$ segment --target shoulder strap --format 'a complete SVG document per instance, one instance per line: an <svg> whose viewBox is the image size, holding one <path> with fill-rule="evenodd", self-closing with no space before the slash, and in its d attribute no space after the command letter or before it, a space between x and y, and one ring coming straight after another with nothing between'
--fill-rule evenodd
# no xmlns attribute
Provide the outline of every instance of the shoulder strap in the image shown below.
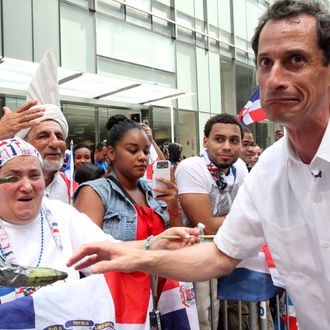
<svg viewBox="0 0 330 330"><path fill-rule="evenodd" d="M116 178L111 175L109 175L105 178L110 180L111 180L111 181L117 185L117 186L122 192L125 196L132 204L136 204L135 200L130 196L121 184Z"/></svg>

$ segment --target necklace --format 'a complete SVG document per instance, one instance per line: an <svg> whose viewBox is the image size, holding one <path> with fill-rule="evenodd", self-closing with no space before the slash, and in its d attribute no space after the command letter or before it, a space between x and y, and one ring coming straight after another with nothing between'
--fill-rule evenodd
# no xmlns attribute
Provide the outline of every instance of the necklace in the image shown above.
<svg viewBox="0 0 330 330"><path fill-rule="evenodd" d="M15 254L14 253L10 244L8 235L0 220L0 249L1 253L5 259L12 263L17 263ZM43 213L44 212L40 211L40 216L41 236L39 258L38 256L36 267L39 267L42 257L44 249L44 218Z"/></svg>

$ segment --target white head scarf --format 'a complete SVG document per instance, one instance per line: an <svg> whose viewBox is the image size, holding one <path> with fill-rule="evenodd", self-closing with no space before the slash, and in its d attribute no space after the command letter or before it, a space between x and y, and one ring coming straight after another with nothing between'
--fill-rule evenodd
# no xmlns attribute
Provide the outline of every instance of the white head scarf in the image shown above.
<svg viewBox="0 0 330 330"><path fill-rule="evenodd" d="M44 107L45 109L43 116L35 120L40 122L48 120L54 120L60 125L63 131L64 138L66 139L68 135L68 124L64 115L60 108L58 85L58 69L55 56L52 50L50 49L45 54L41 60L36 72L32 78L27 94L26 100L37 99L39 103L34 107ZM22 139L26 138L31 129L30 127L17 132L16 136Z"/></svg>

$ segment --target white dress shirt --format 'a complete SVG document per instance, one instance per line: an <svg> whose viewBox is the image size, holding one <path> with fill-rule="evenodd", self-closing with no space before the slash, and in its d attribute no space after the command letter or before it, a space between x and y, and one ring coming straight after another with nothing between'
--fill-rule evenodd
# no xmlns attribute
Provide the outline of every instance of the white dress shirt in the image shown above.
<svg viewBox="0 0 330 330"><path fill-rule="evenodd" d="M300 329L330 329L330 174L330 124L329 122L323 138L315 157L309 165L304 164L294 150L286 135L263 153L258 162L244 181L233 204L231 211L216 236L215 243L221 251L235 258L240 259L256 256L265 240L268 244L274 261L285 282L287 289L296 309L298 322Z"/></svg>

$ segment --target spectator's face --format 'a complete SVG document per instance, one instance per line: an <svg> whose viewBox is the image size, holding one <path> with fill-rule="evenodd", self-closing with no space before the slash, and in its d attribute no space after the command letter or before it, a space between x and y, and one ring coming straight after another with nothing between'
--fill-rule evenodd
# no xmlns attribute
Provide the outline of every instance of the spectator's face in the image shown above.
<svg viewBox="0 0 330 330"><path fill-rule="evenodd" d="M253 137L252 133L249 133L245 132L242 140L242 144L240 152L240 158L247 164L249 164L251 160L252 150L252 149L254 145Z"/></svg>
<svg viewBox="0 0 330 330"><path fill-rule="evenodd" d="M329 111L330 66L324 66L324 55L317 42L316 18L305 14L301 14L295 17L277 20L271 20L267 22L260 34L259 45L259 52L257 58L259 84L262 107L270 120L281 123L285 123L288 128L295 127L299 124L314 121L320 122L328 119Z"/></svg>
<svg viewBox="0 0 330 330"><path fill-rule="evenodd" d="M65 152L66 146L63 132L61 126L57 122L52 120L40 122L37 126L33 127L27 136L26 141L33 145L39 152L43 158L44 162L44 170L48 171L52 171L56 172L60 169L63 163Z"/></svg>
<svg viewBox="0 0 330 330"><path fill-rule="evenodd" d="M95 155L95 160L101 163L107 161L108 157L108 150L106 146L103 146L102 150L96 150Z"/></svg>
<svg viewBox="0 0 330 330"><path fill-rule="evenodd" d="M283 131L282 129L277 129L274 134L274 138L276 142L277 141L284 136Z"/></svg>
<svg viewBox="0 0 330 330"><path fill-rule="evenodd" d="M127 131L119 141L117 141L114 148L109 145L108 151L109 157L112 163L113 168L115 171L119 179L125 178L130 181L134 181L138 179L143 176L147 168L149 161L150 147L150 143L149 139L144 131L139 129L134 128Z"/></svg>
<svg viewBox="0 0 330 330"><path fill-rule="evenodd" d="M87 148L83 148L85 147L75 150L74 155L74 165L75 169L76 169L82 165L87 163L90 164L91 162L91 151Z"/></svg>
<svg viewBox="0 0 330 330"><path fill-rule="evenodd" d="M258 146L256 146L252 148L252 152L251 157L250 166L253 167L258 161L262 151L260 147Z"/></svg>
<svg viewBox="0 0 330 330"><path fill-rule="evenodd" d="M208 155L210 160L221 169L226 172L232 163L233 164L237 159L240 151L241 145L241 134L239 126L232 124L217 123L213 125L209 135L209 137L204 137L204 146L207 150Z"/></svg>
<svg viewBox="0 0 330 330"><path fill-rule="evenodd" d="M10 160L0 168L0 176L1 178L13 175L17 176L17 181L6 183L0 185L0 217L8 222L18 224L24 224L33 220L38 214L40 210L43 193L45 185L41 164L39 160L32 156L20 156Z"/></svg>

